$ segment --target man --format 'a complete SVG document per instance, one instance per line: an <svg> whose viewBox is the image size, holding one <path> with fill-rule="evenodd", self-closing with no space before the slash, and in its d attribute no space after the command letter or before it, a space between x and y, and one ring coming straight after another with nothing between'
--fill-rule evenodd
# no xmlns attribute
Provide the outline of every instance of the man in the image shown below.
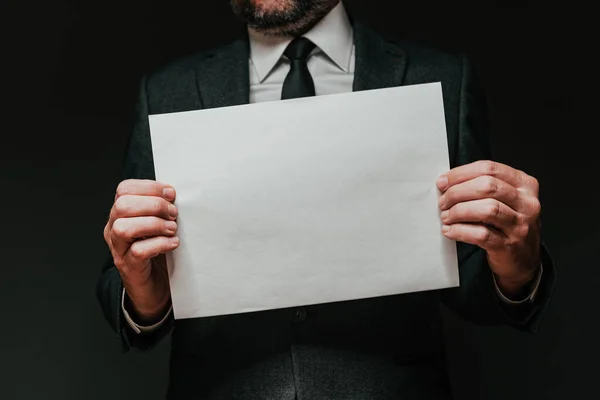
<svg viewBox="0 0 600 400"><path fill-rule="evenodd" d="M143 78L137 112L138 117L126 158L126 179L119 185L104 235L112 254L98 283L98 295L105 315L125 348L149 349L173 330L168 399L337 399L450 399L441 332L439 306L440 300L466 319L479 324L506 324L522 330L535 331L553 288L554 276L552 263L540 242L538 187L536 179L508 166L489 161L482 97L475 85L469 64L464 57L451 55L406 41L390 43L357 21L350 21L340 0L232 0L233 10L248 24L248 35L219 50L197 54L169 65ZM164 254L178 247L176 192L169 184L155 181L147 115L431 82L442 81L450 158L453 169L438 179L443 235L457 241L461 282L460 288L236 315L173 321Z"/></svg>

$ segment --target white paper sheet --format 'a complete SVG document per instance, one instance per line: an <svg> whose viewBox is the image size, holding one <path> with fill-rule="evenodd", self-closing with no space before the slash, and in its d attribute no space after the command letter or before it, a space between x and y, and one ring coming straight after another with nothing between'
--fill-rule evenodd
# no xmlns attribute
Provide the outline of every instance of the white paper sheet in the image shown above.
<svg viewBox="0 0 600 400"><path fill-rule="evenodd" d="M442 236L437 202L439 195L435 182L438 176L449 169L448 149L440 82L428 84L213 109L150 116L151 136L157 181L173 185L177 192L178 219L180 247L167 257L169 268L174 315L178 319L238 313L373 297L458 286L456 244Z"/></svg>

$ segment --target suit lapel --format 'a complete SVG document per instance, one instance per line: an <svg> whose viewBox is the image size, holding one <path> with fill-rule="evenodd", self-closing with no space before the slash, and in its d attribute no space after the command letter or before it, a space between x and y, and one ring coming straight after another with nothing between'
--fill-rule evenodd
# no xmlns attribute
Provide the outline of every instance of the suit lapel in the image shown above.
<svg viewBox="0 0 600 400"><path fill-rule="evenodd" d="M357 21L353 22L354 32L354 37L356 57L355 66L355 74L353 86L353 91L358 91L376 89L398 86L402 85L407 62L406 53L398 46L390 42L386 41L366 26Z"/></svg>
<svg viewBox="0 0 600 400"><path fill-rule="evenodd" d="M357 21L353 24L354 28L356 57L355 76L353 86L353 91L357 91L399 86L404 83L408 60L407 53L396 44L386 41L366 26ZM455 135L448 135L448 144L450 160L454 160L458 143ZM426 83L430 80L422 81L412 78L410 84ZM446 110L446 123L448 123L448 118L454 110ZM444 105L448 106L446 94L444 90Z"/></svg>
<svg viewBox="0 0 600 400"><path fill-rule="evenodd" d="M202 103L203 108L213 108L249 104L249 47L247 34L241 38L213 53L208 54L196 69L196 80ZM385 40L357 20L353 25L356 56L355 73L353 85L353 91L377 89L402 85L407 62L406 54L401 48L394 44Z"/></svg>
<svg viewBox="0 0 600 400"><path fill-rule="evenodd" d="M209 55L201 62L196 70L196 81L203 108L213 108L249 104L249 48L247 34L243 36L230 44Z"/></svg>

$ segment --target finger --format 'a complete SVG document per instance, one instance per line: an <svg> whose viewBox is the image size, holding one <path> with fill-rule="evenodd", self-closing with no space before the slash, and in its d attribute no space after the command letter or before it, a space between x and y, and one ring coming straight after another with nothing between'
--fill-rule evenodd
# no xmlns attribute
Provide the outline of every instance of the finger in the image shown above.
<svg viewBox="0 0 600 400"><path fill-rule="evenodd" d="M488 176L496 178L505 182L516 188L519 188L525 185L528 177L525 173L503 164L486 160L484 161L478 161L468 164L459 166L440 176L437 183L440 190L444 191L454 186L482 176Z"/></svg>
<svg viewBox="0 0 600 400"><path fill-rule="evenodd" d="M114 252L119 255L123 255L127 251L131 244L137 240L145 237L160 236L172 236L176 233L177 227L177 222L156 217L146 217L120 218L114 221L110 237Z"/></svg>
<svg viewBox="0 0 600 400"><path fill-rule="evenodd" d="M480 176L468 181L452 186L439 198L439 205L441 210L446 210L459 203L464 202L489 198L497 200L507 205L517 211L521 211L522 205L521 193L516 188L501 180L490 176Z"/></svg>
<svg viewBox="0 0 600 400"><path fill-rule="evenodd" d="M115 202L118 197L129 195L162 197L167 200L173 202L176 196L176 193L173 187L153 180L141 180L131 179L122 181L118 186L115 195Z"/></svg>
<svg viewBox="0 0 600 400"><path fill-rule="evenodd" d="M125 218L147 216L154 216L169 220L176 220L178 213L176 206L163 198L150 196L125 195L118 198L115 202L111 211L110 220L113 222L120 218Z"/></svg>
<svg viewBox="0 0 600 400"><path fill-rule="evenodd" d="M176 236L169 237L161 236L156 236L154 237L134 242L123 256L123 260L129 269L144 268L149 260L161 254L167 253L175 249L179 246L179 238Z"/></svg>
<svg viewBox="0 0 600 400"><path fill-rule="evenodd" d="M490 227L479 224L472 224L459 223L455 224L442 226L442 233L448 238L455 241L467 243L478 246L486 250L496 250L503 247L505 238L503 234Z"/></svg>
<svg viewBox="0 0 600 400"><path fill-rule="evenodd" d="M502 231L507 236L511 231L519 222L519 214L511 208L504 204L494 199L484 199L459 203L441 213L441 219L444 224L449 225L457 223L481 223L491 225Z"/></svg>

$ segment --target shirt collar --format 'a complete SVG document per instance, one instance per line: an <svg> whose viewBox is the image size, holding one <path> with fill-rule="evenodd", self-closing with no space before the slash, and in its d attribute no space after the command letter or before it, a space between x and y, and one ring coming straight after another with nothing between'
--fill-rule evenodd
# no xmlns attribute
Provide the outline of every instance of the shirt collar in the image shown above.
<svg viewBox="0 0 600 400"><path fill-rule="evenodd" d="M342 2L340 2L320 21L308 32L302 36L309 39L343 71L348 72L350 68L350 61L353 43L353 30ZM290 37L270 37L249 28L250 57L260 80L262 83L281 58L287 46L294 39Z"/></svg>

